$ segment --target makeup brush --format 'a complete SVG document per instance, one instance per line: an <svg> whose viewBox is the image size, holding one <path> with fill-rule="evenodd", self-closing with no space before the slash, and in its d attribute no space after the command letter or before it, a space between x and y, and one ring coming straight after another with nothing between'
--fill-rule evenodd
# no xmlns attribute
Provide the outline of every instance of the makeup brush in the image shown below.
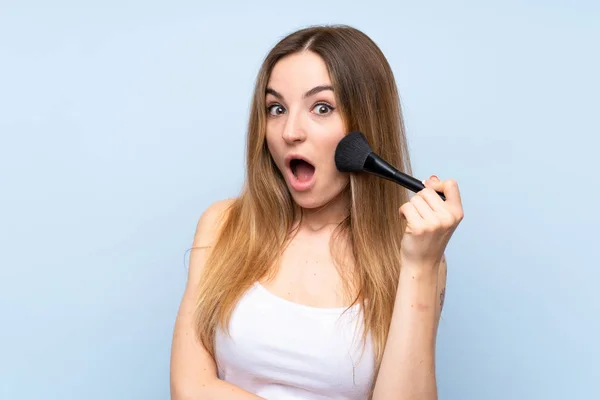
<svg viewBox="0 0 600 400"><path fill-rule="evenodd" d="M363 134L359 132L351 132L339 141L335 153L335 162L337 169L341 172L366 172L394 182L416 193L426 188L421 181L398 170L373 152L371 148ZM446 199L443 193L435 192L445 201Z"/></svg>

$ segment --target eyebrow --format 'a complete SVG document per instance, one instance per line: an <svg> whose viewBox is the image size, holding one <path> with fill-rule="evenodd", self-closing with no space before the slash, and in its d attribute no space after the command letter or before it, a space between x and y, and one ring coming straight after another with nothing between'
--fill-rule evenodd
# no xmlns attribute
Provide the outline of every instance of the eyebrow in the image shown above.
<svg viewBox="0 0 600 400"><path fill-rule="evenodd" d="M313 88L306 92L303 96L303 98L307 98L312 96L320 92L328 90L333 91L335 91L334 90L333 86L329 85L320 85ZM283 101L284 99L283 95L282 95L273 89L272 88L268 88L265 90L265 94L270 94Z"/></svg>

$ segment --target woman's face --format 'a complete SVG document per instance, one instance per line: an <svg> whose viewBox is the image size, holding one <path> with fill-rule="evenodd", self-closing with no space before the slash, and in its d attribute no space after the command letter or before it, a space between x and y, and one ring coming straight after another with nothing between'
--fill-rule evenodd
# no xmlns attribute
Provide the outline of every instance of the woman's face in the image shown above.
<svg viewBox="0 0 600 400"><path fill-rule="evenodd" d="M345 124L337 106L336 99L326 65L319 55L309 51L289 55L278 61L271 73L266 92L267 120L266 141L272 157L284 177L291 194L296 203L303 208L312 208L319 207L329 202L339 194L347 184L349 179L348 174L340 173L335 166L334 155L337 144L346 134Z"/></svg>

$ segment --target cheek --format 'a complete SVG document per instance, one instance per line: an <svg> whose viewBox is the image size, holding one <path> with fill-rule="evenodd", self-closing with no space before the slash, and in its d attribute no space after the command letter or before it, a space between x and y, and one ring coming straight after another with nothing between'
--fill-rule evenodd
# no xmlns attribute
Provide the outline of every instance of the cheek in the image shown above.
<svg viewBox="0 0 600 400"><path fill-rule="evenodd" d="M266 123L265 140L268 146L274 148L280 148L282 144L282 137L279 129L275 121L270 121Z"/></svg>
<svg viewBox="0 0 600 400"><path fill-rule="evenodd" d="M344 138L346 134L346 130L343 122L341 119L337 119L334 124L330 128L329 135L327 135L327 141L326 145L329 150L334 154L336 149L340 141Z"/></svg>
<svg viewBox="0 0 600 400"><path fill-rule="evenodd" d="M343 134L339 134L332 136L328 137L327 140L321 143L322 149L326 149L326 153L324 155L328 171L327 172L331 179L337 182L344 182L348 180L348 175L339 171L338 170L335 164L335 151L339 142L344 136Z"/></svg>
<svg viewBox="0 0 600 400"><path fill-rule="evenodd" d="M336 149L340 141L345 135L342 133L335 133L335 134L327 136L325 140L321 144L321 148L327 149L327 155L333 164L334 162L334 157Z"/></svg>
<svg viewBox="0 0 600 400"><path fill-rule="evenodd" d="M282 157L282 151L283 153L282 147L283 145L280 140L277 140L277 136L267 131L265 138L266 144L269 151L276 164L281 168L280 161Z"/></svg>

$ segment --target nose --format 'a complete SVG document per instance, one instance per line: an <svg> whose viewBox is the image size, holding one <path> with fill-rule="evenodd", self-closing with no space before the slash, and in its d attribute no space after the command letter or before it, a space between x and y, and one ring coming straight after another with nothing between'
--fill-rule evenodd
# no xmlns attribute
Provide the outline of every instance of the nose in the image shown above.
<svg viewBox="0 0 600 400"><path fill-rule="evenodd" d="M288 144L292 144L301 142L306 139L306 133L304 129L303 122L301 116L297 115L292 115L291 112L286 120L283 128L282 137Z"/></svg>

